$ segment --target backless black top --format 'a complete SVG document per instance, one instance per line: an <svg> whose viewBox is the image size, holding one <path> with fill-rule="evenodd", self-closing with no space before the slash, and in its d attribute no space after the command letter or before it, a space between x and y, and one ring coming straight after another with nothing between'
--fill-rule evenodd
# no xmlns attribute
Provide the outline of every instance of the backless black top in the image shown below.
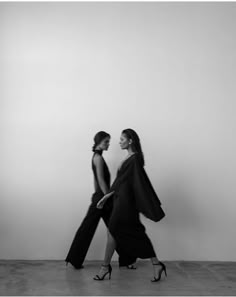
<svg viewBox="0 0 236 297"><path fill-rule="evenodd" d="M101 155L103 162L103 174L105 182L107 185L109 190L110 186L110 173L107 165L103 157L102 156L102 151L98 150L95 150L94 154L92 158L92 168L94 176L95 184L95 192L102 192L102 191L99 185L97 175L96 168L93 162L93 157L94 159L95 154L97 154Z"/></svg>

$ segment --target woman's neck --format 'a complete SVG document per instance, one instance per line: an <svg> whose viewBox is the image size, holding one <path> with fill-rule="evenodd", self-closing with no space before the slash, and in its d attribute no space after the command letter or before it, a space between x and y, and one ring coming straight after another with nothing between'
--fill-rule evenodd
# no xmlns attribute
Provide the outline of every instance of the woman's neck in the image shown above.
<svg viewBox="0 0 236 297"><path fill-rule="evenodd" d="M96 148L95 151L96 152L102 155L103 151L104 150L100 149Z"/></svg>
<svg viewBox="0 0 236 297"><path fill-rule="evenodd" d="M127 149L128 155L129 156L135 153L131 148L129 148Z"/></svg>

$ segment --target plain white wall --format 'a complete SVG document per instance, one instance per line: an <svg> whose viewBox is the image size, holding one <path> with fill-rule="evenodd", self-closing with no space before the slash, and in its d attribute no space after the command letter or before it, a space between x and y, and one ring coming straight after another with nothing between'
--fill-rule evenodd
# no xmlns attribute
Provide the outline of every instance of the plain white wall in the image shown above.
<svg viewBox="0 0 236 297"><path fill-rule="evenodd" d="M88 208L93 190L93 181L91 168L92 138L97 131L104 130L112 135L110 150L104 153L114 180L117 166L125 154L118 146L121 129L131 127L140 134L146 161L146 170L168 216L158 224L142 218L159 257L168 260L236 260L236 239L234 230L236 223L235 177L236 173L235 153L236 149L235 131L236 59L236 3L42 3L0 3L0 124L1 134L0 157L1 186L0 215L0 259L64 259L76 231ZM102 259L105 247L106 229L101 221L86 259Z"/></svg>

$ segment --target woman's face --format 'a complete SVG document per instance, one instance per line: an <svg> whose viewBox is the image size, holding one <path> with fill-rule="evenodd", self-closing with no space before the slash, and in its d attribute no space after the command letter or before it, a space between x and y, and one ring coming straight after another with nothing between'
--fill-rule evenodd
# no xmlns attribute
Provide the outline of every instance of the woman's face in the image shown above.
<svg viewBox="0 0 236 297"><path fill-rule="evenodd" d="M130 145L130 141L126 136L125 134L121 134L120 138L120 142L119 142L121 149L128 149L128 148Z"/></svg>
<svg viewBox="0 0 236 297"><path fill-rule="evenodd" d="M108 150L110 142L110 137L109 136L105 138L100 142L99 147L101 150Z"/></svg>

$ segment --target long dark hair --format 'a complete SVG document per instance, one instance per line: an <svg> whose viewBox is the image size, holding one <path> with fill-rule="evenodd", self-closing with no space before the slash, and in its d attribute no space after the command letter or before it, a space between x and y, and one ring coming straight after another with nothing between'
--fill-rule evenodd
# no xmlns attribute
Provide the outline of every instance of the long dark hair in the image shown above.
<svg viewBox="0 0 236 297"><path fill-rule="evenodd" d="M92 151L95 152L96 148L97 145L101 143L101 141L107 137L111 137L110 136L107 132L103 131L99 131L94 137L94 144L92 148Z"/></svg>
<svg viewBox="0 0 236 297"><path fill-rule="evenodd" d="M132 141L131 146L132 150L138 154L138 157L141 164L143 167L145 164L144 159L144 155L142 149L139 137L137 133L132 129L129 128L124 130L123 129L122 134L124 134L129 140L131 139Z"/></svg>

